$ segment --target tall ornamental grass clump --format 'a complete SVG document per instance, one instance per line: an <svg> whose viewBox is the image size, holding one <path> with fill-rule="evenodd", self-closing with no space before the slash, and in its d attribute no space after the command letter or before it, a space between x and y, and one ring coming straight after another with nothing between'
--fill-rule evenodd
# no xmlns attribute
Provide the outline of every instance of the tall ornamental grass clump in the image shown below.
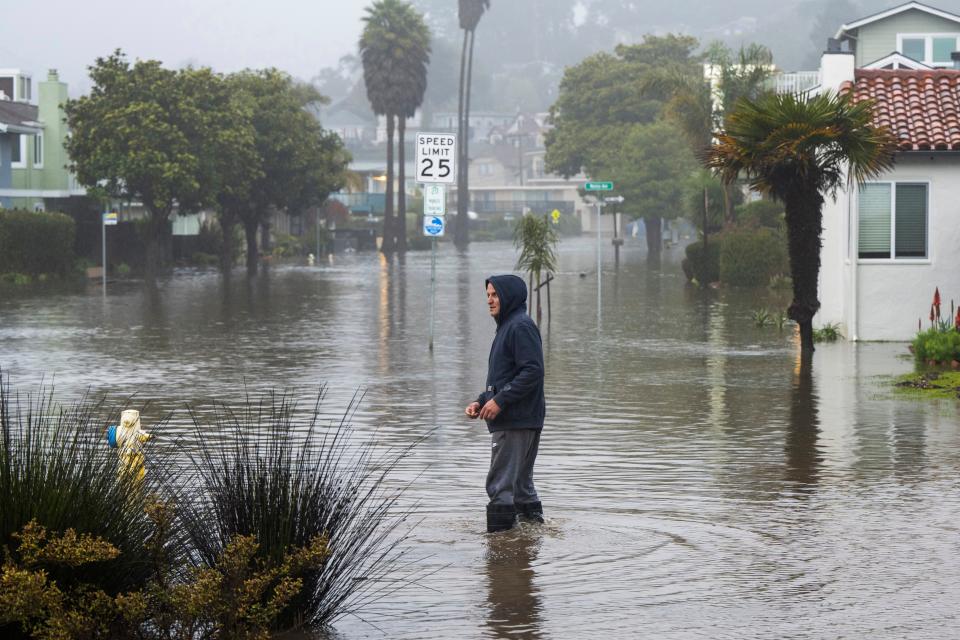
<svg viewBox="0 0 960 640"><path fill-rule="evenodd" d="M33 212L22 210L0 210L0 273L14 273L35 276L45 274L66 275L70 270L74 262L74 248L75 226L73 219L62 213Z"/></svg>
<svg viewBox="0 0 960 640"><path fill-rule="evenodd" d="M68 569L58 566L43 567L60 585L91 584L111 594L142 586L149 577L150 568L141 551L153 528L145 512L151 487L149 478L159 479L164 475L159 468L152 468L145 486L121 479L118 475L116 452L108 447L104 435L105 427L116 414L107 412L102 403L85 396L75 403L66 405L54 402L52 390L42 388L35 393L23 396L11 390L9 380L0 374L0 543L9 555L17 548L15 537L31 522L57 533L72 529L78 533L102 538L120 551L115 558Z"/></svg>
<svg viewBox="0 0 960 640"><path fill-rule="evenodd" d="M198 451L192 455L198 491L180 498L183 523L198 566L214 566L229 542L239 536L254 536L259 544L257 555L269 562L279 562L286 550L306 546L318 536L324 536L328 555L322 567L303 576L303 587L279 618L279 629L321 626L356 611L409 581L394 574L403 553L399 528L410 512L398 507L399 490L389 490L384 481L410 449L377 454L370 439L359 443L349 421L359 400L357 396L340 419L328 424L321 419L321 405L325 394L322 389L311 409L302 409L289 397L272 393L235 408L218 403L208 415L191 409L198 440Z"/></svg>

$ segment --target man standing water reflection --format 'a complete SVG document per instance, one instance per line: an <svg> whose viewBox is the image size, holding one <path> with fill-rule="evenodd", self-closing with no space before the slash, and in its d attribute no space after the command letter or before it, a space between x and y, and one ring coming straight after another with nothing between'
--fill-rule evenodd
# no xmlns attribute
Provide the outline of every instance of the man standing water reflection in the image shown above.
<svg viewBox="0 0 960 640"><path fill-rule="evenodd" d="M487 529L490 533L513 528L517 515L530 521L543 523L543 510L533 482L533 471L545 418L544 367L541 336L535 323L526 312L527 289L523 279L513 275L496 275L485 281L489 313L497 323L497 330L489 353L486 389L464 410L467 417L485 419L491 436L491 461L485 488L491 501L487 506Z"/></svg>

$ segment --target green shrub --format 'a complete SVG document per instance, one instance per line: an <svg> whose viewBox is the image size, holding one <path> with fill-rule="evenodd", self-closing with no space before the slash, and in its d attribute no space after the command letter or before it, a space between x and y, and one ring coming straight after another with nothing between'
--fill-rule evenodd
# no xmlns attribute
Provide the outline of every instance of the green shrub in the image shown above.
<svg viewBox="0 0 960 640"><path fill-rule="evenodd" d="M151 561L154 575L144 589L112 596L87 582L65 588L49 575L49 568L70 570L118 559L121 551L104 538L76 532L72 527L58 535L32 520L14 536L19 542L0 570L0 629L15 637L25 634L41 639L70 638L129 640L182 640L186 638L230 638L239 639L269 638L269 631L288 604L302 591L304 574L321 569L328 557L326 538L318 535L304 548L288 549L279 563L262 563L256 556L259 545L253 536L239 536L229 543L215 565L183 571L168 551L173 525L172 509L160 502L147 507L156 528L142 551Z"/></svg>
<svg viewBox="0 0 960 640"><path fill-rule="evenodd" d="M152 466L145 485L117 475L117 451L109 448L103 435L107 424L116 424L116 415L106 411L102 404L83 399L69 407L55 403L50 393L43 390L24 396L11 393L7 383L0 375L0 544L9 555L16 535L31 521L56 532L70 530L103 538L120 550L121 554L115 559L68 571L51 567L48 574L65 589L83 581L111 593L142 586L149 576L150 568L140 552L151 531L151 526L145 514L146 494L165 476L160 463Z"/></svg>
<svg viewBox="0 0 960 640"><path fill-rule="evenodd" d="M782 204L772 200L757 200L743 205L737 208L737 225L746 228L768 228L774 230L780 230L784 224L784 208Z"/></svg>
<svg viewBox="0 0 960 640"><path fill-rule="evenodd" d="M834 342L843 337L839 329L839 324L829 323L821 327L813 330L813 338L814 342Z"/></svg>
<svg viewBox="0 0 960 640"><path fill-rule="evenodd" d="M772 276L784 272L787 267L787 256L785 244L781 237L768 229L761 228L755 230L741 229L723 234L719 256L719 280L725 284L736 286L760 286L768 284Z"/></svg>
<svg viewBox="0 0 960 640"><path fill-rule="evenodd" d="M75 232L75 223L70 217L60 213L34 212L19 210L0 210L0 273L13 272L34 276L45 273L65 275L69 273L74 263L75 257L73 251Z"/></svg>
<svg viewBox="0 0 960 640"><path fill-rule="evenodd" d="M115 267L115 271L116 275L123 277L127 276L131 273L132 269L127 263L121 262Z"/></svg>
<svg viewBox="0 0 960 640"><path fill-rule="evenodd" d="M276 234L275 241L272 251L272 255L277 258L298 256L306 254L304 244L298 237L287 234Z"/></svg>
<svg viewBox="0 0 960 640"><path fill-rule="evenodd" d="M960 360L960 333L953 329L942 330L937 328L931 328L917 334L912 343L914 354L917 360L923 363L947 363L953 360Z"/></svg>
<svg viewBox="0 0 960 640"><path fill-rule="evenodd" d="M720 254L720 236L713 236L708 243L706 252L704 250L702 241L691 243L685 249L686 257L684 269L690 279L696 280L699 284L704 285L720 280L719 258Z"/></svg>
<svg viewBox="0 0 960 640"><path fill-rule="evenodd" d="M6 273L0 274L0 282L2 282L19 286L28 285L32 282L32 278L29 275L15 272Z"/></svg>

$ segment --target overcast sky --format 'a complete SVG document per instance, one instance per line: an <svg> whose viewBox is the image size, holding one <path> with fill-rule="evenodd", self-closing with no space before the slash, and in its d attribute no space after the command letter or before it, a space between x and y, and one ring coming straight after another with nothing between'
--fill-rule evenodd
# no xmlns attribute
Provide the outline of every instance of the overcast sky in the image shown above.
<svg viewBox="0 0 960 640"><path fill-rule="evenodd" d="M160 59L166 66L207 65L224 72L242 69L275 66L307 81L323 67L333 65L343 54L354 53L362 25L360 21L367 0L2 0L3 9L0 21L0 68L19 68L33 73L34 83L45 79L48 68L58 68L61 79L67 82L74 97L90 88L86 68L99 56L104 56L119 47L131 58Z"/></svg>

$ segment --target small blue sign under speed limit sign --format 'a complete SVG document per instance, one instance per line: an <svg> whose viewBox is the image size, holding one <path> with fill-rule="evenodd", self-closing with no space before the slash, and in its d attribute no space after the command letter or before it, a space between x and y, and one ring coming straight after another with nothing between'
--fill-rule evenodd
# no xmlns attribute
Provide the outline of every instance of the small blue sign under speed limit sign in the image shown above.
<svg viewBox="0 0 960 640"><path fill-rule="evenodd" d="M456 184L456 135L448 133L433 133L421 132L416 134L416 183L433 183Z"/></svg>
<svg viewBox="0 0 960 640"><path fill-rule="evenodd" d="M435 216L423 216L423 235L429 237L440 237L444 235L445 226L443 217Z"/></svg>

